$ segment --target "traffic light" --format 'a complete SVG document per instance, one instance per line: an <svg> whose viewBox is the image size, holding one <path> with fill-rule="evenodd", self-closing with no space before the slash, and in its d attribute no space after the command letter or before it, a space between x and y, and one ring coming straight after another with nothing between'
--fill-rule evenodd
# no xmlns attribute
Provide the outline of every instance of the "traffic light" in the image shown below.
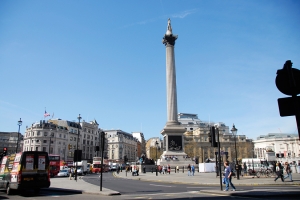
<svg viewBox="0 0 300 200"><path fill-rule="evenodd" d="M211 127L210 132L210 137L209 140L210 138L211 147L218 147L218 144L216 143L215 132L215 127L213 127L215 126Z"/></svg>
<svg viewBox="0 0 300 200"><path fill-rule="evenodd" d="M6 156L7 154L7 147L3 147L3 156Z"/></svg>

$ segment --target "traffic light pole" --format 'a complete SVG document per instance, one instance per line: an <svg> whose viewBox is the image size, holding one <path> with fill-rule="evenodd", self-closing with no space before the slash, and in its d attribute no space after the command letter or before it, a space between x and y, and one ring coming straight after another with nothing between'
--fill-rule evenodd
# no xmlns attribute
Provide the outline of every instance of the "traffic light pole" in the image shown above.
<svg viewBox="0 0 300 200"><path fill-rule="evenodd" d="M221 191L223 190L222 187L222 176L221 163L220 148L219 132L219 131L218 127L217 129L217 133L218 143L218 159L219 163L218 161L218 166L220 181L220 187Z"/></svg>
<svg viewBox="0 0 300 200"><path fill-rule="evenodd" d="M104 149L105 139L104 135L105 137L105 134L102 130L101 135L101 170L100 174L101 172L100 177L100 191L102 191L102 176L104 167L102 166L104 166L103 163Z"/></svg>

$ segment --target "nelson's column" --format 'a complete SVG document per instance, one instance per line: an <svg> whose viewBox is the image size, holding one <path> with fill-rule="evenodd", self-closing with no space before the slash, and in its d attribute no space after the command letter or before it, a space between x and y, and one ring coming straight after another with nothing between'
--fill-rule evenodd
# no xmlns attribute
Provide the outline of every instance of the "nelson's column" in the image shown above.
<svg viewBox="0 0 300 200"><path fill-rule="evenodd" d="M166 71L167 105L167 121L165 126L161 133L163 135L164 151L161 157L160 163L158 164L163 165L167 164L174 165L185 165L184 158L186 155L183 151L184 147L183 138L183 133L186 131L184 127L182 127L178 121L177 101L176 82L175 58L174 51L175 40L179 37L172 34L172 30L171 23L170 19L168 19L168 24L166 34L164 35L162 43L166 46ZM176 159L175 163L166 160L170 157Z"/></svg>

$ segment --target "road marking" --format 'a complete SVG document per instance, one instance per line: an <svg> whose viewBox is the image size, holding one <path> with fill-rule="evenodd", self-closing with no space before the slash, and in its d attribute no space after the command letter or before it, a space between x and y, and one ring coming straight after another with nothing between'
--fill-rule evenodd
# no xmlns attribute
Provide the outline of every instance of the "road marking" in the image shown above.
<svg viewBox="0 0 300 200"><path fill-rule="evenodd" d="M153 186L166 187L176 187L174 186L162 185L151 184L149 184Z"/></svg>

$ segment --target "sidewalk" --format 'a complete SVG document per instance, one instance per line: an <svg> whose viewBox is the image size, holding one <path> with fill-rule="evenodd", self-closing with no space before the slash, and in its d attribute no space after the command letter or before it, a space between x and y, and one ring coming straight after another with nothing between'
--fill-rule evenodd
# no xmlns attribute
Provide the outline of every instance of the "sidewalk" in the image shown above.
<svg viewBox="0 0 300 200"><path fill-rule="evenodd" d="M191 184L200 185L211 185L215 186L220 185L220 177L216 177L216 173L203 173L195 172L194 176L188 176L187 172L182 173L182 170L178 173L171 172L171 174L160 174L159 172L157 177L155 172L139 173L139 176L132 176L130 172L128 172L126 177L126 172L123 171L118 174L116 172L114 176L121 178L133 179L137 180L148 181L160 182L175 183ZM275 177L267 178L262 177L258 178L257 177L253 178L252 176L240 176L240 179L233 178L232 181L234 185L254 186L263 185L300 185L300 174L293 173L293 182L290 182L289 178L285 179L285 182L282 182L279 178L276 182L274 181Z"/></svg>

